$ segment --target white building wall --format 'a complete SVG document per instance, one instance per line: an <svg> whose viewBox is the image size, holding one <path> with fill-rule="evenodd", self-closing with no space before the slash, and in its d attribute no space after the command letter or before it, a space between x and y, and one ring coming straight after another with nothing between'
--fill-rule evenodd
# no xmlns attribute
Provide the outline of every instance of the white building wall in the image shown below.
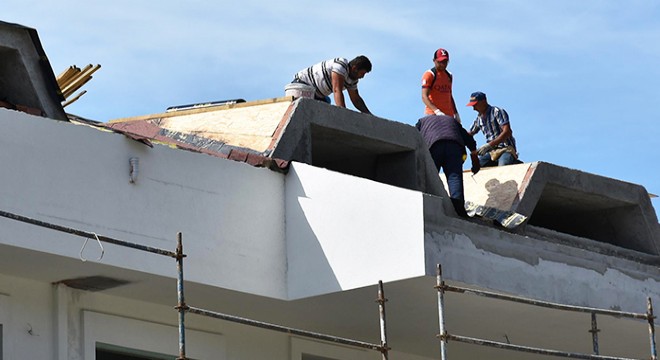
<svg viewBox="0 0 660 360"><path fill-rule="evenodd" d="M15 277L0 275L0 322L3 326L3 345L2 360L40 359L47 360L94 360L97 343L101 343L125 350L150 352L177 356L178 350L177 312L171 307L79 290ZM333 344L209 318L188 314L186 318L186 357L209 360L247 360L262 359L285 360L304 360L310 355L326 359L352 359L377 360L381 358L379 352ZM419 360L424 358L393 352L391 356Z"/></svg>
<svg viewBox="0 0 660 360"><path fill-rule="evenodd" d="M185 281L276 298L303 297L372 285L379 280L389 281L424 275L423 241L409 241L423 238L422 198L419 193L300 164L293 164L288 175L210 156L156 145L152 149L124 136L64 122L52 121L0 108L0 161L5 170L0 173L1 210L51 223L92 232L143 245L174 250L177 231L183 233L186 262ZM34 264L34 268L17 277L0 272L0 323L3 327L3 359L93 359L96 342L143 351L177 354L177 313L169 306L74 289L50 283L60 280L46 263ZM186 319L188 357L203 359L305 359L308 355L331 359L380 359L378 352L330 344L189 314ZM0 246L26 257L19 261L31 262L30 254L44 253L76 260L71 266L85 267L77 258L84 239L1 217ZM131 271L173 277L173 260L105 243L104 257L98 261L99 247L91 238L83 254L89 263L99 263ZM139 157L139 171L136 184L129 183L129 158ZM366 204L360 208L344 209L346 201ZM323 194L328 186L342 189L334 195ZM331 281L318 282L317 271ZM354 261L365 266L355 272ZM292 292L287 291L287 281L292 281ZM408 245L405 255L399 251L403 245ZM285 232L292 244L285 246ZM350 251L355 256L344 258Z"/></svg>
<svg viewBox="0 0 660 360"><path fill-rule="evenodd" d="M288 256L288 271L289 297L293 299L377 284L380 279L386 282L416 277L425 275L424 260L424 234L422 193L412 191L299 163L293 163L287 177L286 188L286 225Z"/></svg>
<svg viewBox="0 0 660 360"><path fill-rule="evenodd" d="M31 359L52 359L63 360L94 359L96 342L100 342L127 349L153 352L178 356L177 313L172 307L114 297L96 293L74 290L61 285L57 286L24 279L0 275L0 320L3 326L4 349L2 358L10 360ZM198 359L289 359L289 339L285 335L211 319L188 315L186 334L186 357ZM255 341L261 342L265 346L255 346Z"/></svg>
<svg viewBox="0 0 660 360"><path fill-rule="evenodd" d="M158 144L151 148L126 137L64 122L54 121L0 108L0 145L0 163L3 167L0 177L1 210L51 223L101 234L130 242L172 250L176 248L176 233L182 231L186 255L193 260L186 267L186 280L273 297L286 297L284 226L284 176L269 170L193 152L172 149ZM4 220L8 224L7 233L17 234L0 237L0 243L74 258L78 257L78 245L71 246L70 235L50 231L48 241L44 241L42 233L28 225ZM134 270L172 277L172 270L155 257L149 257L138 251L107 245L103 263ZM139 173L136 184L129 183L129 161L131 157L139 157ZM91 243L86 250L90 261L98 257Z"/></svg>
<svg viewBox="0 0 660 360"><path fill-rule="evenodd" d="M177 232L182 232L187 256L186 277L188 281L277 298L297 298L373 285L379 280L392 281L424 275L423 210L421 193L294 162L287 175L233 161L157 145L152 148L124 136L64 122L53 121L0 108L0 120L3 130L0 136L4 151L0 152L0 161L7 170L0 173L1 210L55 224L93 232L138 244L174 250ZM9 232L21 235L0 238L0 243L78 259L80 246L71 242L71 236L3 219ZM105 244L105 253L100 263L169 277L173 276L171 264L137 251ZM96 262L101 251L91 238L82 256ZM137 182L129 183L129 158L139 158ZM362 264L360 271L355 271L354 263ZM346 208L347 203L361 204Z"/></svg>

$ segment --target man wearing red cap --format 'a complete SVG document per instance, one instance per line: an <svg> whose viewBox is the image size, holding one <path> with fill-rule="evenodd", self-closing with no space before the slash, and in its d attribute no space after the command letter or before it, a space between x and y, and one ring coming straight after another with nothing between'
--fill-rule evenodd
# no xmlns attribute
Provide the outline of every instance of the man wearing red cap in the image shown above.
<svg viewBox="0 0 660 360"><path fill-rule="evenodd" d="M439 116L446 115L454 118L460 123L460 117L456 107L452 92L452 74L446 69L450 58L447 50L440 48L434 52L433 59L434 67L424 73L422 79L422 100L426 107L425 112L426 115L434 114Z"/></svg>

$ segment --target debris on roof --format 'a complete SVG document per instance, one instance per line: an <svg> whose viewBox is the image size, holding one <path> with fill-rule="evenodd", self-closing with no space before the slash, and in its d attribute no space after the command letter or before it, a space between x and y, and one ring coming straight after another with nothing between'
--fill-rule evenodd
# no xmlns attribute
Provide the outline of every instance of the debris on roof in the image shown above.
<svg viewBox="0 0 660 360"><path fill-rule="evenodd" d="M271 158L253 150L230 145L223 142L161 128L154 121L141 121L137 122L120 122L100 125L107 129L123 134L128 137L152 147L154 143L160 143L180 149L202 153L226 159L247 163L256 167L263 167L280 172L284 172L288 171L289 162L284 160Z"/></svg>
<svg viewBox="0 0 660 360"><path fill-rule="evenodd" d="M231 105L239 103L244 103L247 101L243 99L233 99L229 100L224 100L207 102L201 103L189 104L185 105L171 106L166 109L166 112L170 112L187 110L217 106L227 105Z"/></svg>
<svg viewBox="0 0 660 360"><path fill-rule="evenodd" d="M62 94L66 101L61 105L65 107L76 101L88 91L85 90L72 97L71 96L84 85L92 79L92 74L102 67L99 64L95 65L90 64L81 69L74 65L71 66L57 76L56 80Z"/></svg>

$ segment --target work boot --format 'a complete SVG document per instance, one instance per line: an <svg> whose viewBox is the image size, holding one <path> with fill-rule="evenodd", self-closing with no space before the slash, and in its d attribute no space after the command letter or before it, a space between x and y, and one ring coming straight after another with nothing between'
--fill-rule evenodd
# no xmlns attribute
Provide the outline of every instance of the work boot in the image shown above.
<svg viewBox="0 0 660 360"><path fill-rule="evenodd" d="M467 218L469 217L465 209L464 200L460 199L450 198L450 199L455 210L458 216L463 218Z"/></svg>

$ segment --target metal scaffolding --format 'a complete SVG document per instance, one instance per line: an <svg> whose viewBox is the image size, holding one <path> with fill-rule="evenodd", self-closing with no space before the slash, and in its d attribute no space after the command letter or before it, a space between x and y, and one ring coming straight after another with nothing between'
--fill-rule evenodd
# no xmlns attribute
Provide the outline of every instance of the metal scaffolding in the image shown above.
<svg viewBox="0 0 660 360"><path fill-rule="evenodd" d="M175 308L178 314L178 322L179 354L177 360L187 360L186 353L185 326L185 316L187 312L200 315L232 322L319 340L377 351L381 353L383 360L388 360L388 354L390 349L387 344L385 306L386 299L384 294L383 283L379 280L377 301L380 315L380 328L381 344L375 344L351 339L272 324L189 306L185 303L183 260L186 256L183 251L182 233L177 233L177 244L175 252L163 249L133 243L93 233L49 223L0 210L0 216L26 223L54 230L79 236L88 239L93 238L100 242L105 242L147 252L175 258L177 267L177 304Z"/></svg>
<svg viewBox="0 0 660 360"><path fill-rule="evenodd" d="M651 360L657 360L653 306L650 298L647 298L647 313L637 313L567 305L547 302L509 295L449 285L443 281L441 264L438 264L436 284L438 308L440 351L440 360L447 360L447 342L451 340L471 344L544 355L591 360L638 360L634 359L599 355L598 332L596 314L648 321ZM591 330L594 354L573 353L511 344L453 334L447 331L444 316L445 310L444 295L447 290L461 294L471 294L485 297L566 311L589 313L591 317ZM381 353L383 360L388 360L389 349L387 338L385 299L382 280L378 284L377 302L380 316L380 344L376 344L273 324L203 309L186 305L184 293L184 257L182 235L178 232L176 251L172 251L146 246L92 233L49 223L2 211L0 211L0 216L11 219L79 236L87 239L94 238L99 242L105 242L155 254L167 256L175 259L177 268L177 304L175 308L178 314L179 360L186 360L185 314L190 313L242 324L319 340L377 351Z"/></svg>
<svg viewBox="0 0 660 360"><path fill-rule="evenodd" d="M471 344L530 353L578 359L599 360L639 360L626 358L605 356L599 355L596 316L598 314L633 319L647 320L649 329L651 360L657 360L653 309L651 299L647 297L647 313L636 313L594 308L567 305L547 302L514 296L456 286L447 285L442 278L442 267L438 263L436 285L438 301L440 352L441 360L447 360L447 342L451 340ZM569 352L511 344L453 334L447 331L444 316L444 294L447 290L461 294L471 294L485 297L566 311L591 313L591 329L594 354L589 354Z"/></svg>
<svg viewBox="0 0 660 360"><path fill-rule="evenodd" d="M184 300L183 281L183 259L184 257L181 236L181 232L178 235L177 256L177 268L178 272L177 289L179 302L176 308L179 314L179 356L176 360L186 360L185 349L185 335L184 318L186 312L204 316L261 328L319 340L372 350L379 351L382 356L382 360L388 360L388 353L390 349L387 345L385 307L385 303L387 300L384 296L383 283L379 280L378 293L378 297L376 301L379 305L381 344L374 344L357 340L303 330L259 321L221 313L203 309L187 305Z"/></svg>

